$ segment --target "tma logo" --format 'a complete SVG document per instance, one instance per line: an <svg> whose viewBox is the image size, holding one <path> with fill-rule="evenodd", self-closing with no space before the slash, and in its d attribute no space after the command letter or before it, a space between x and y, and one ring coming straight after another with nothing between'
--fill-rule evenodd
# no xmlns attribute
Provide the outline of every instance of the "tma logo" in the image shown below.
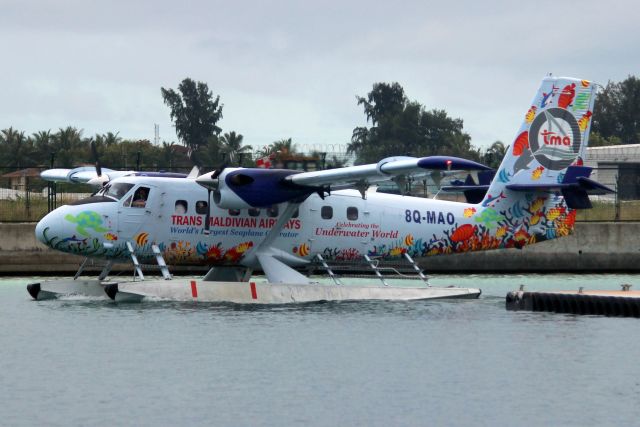
<svg viewBox="0 0 640 427"><path fill-rule="evenodd" d="M577 157L579 153L581 145L581 134L577 121L571 112L562 108L549 108L540 112L533 121L529 130L529 140L532 153L535 159L543 166L551 170L560 170L564 169L573 163Z"/></svg>
<svg viewBox="0 0 640 427"><path fill-rule="evenodd" d="M571 146L571 139L568 135L564 136L560 136L553 132L545 129L541 131L540 135L542 136L545 145L558 145Z"/></svg>

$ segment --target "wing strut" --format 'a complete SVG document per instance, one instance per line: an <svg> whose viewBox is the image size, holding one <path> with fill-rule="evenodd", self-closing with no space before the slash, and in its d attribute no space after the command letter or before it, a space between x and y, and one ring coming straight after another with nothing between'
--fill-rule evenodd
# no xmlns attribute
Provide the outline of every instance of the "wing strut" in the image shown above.
<svg viewBox="0 0 640 427"><path fill-rule="evenodd" d="M309 278L290 267L290 265L304 265L310 262L273 247L273 243L299 206L299 202L288 202L284 210L272 228L267 234L264 239L246 258L244 264L259 264L270 283L285 283L310 284Z"/></svg>

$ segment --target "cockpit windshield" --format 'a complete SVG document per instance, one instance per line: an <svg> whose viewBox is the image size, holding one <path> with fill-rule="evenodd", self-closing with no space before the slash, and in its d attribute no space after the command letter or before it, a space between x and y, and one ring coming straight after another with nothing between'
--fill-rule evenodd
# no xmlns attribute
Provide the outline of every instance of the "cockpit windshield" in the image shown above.
<svg viewBox="0 0 640 427"><path fill-rule="evenodd" d="M115 200L119 200L135 185L128 183L116 183L112 184L108 184L97 194L102 195L108 197L114 198Z"/></svg>

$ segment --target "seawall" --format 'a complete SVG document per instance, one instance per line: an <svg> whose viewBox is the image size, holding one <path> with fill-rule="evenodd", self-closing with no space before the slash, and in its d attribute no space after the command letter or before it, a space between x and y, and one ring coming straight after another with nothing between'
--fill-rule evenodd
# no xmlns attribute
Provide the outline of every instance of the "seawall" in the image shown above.
<svg viewBox="0 0 640 427"><path fill-rule="evenodd" d="M420 265L428 273L489 272L507 273L524 272L593 272L640 271L640 222L604 222L602 223L577 223L574 233L566 237L526 247L521 250L509 249L430 257L417 260ZM36 240L34 235L35 223L0 223L0 275L26 274L31 275L66 275L75 273L83 259L82 257L61 253L48 248ZM171 268L175 273L184 272L201 273L203 268ZM121 270L131 270L130 265L122 265ZM86 271L99 271L97 267Z"/></svg>

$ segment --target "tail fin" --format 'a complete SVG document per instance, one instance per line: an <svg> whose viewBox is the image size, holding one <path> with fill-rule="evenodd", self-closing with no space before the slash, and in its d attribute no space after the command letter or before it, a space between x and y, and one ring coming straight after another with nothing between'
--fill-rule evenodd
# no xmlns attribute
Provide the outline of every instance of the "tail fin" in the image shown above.
<svg viewBox="0 0 640 427"><path fill-rule="evenodd" d="M562 184L568 176L576 173L566 174L569 166L582 166L586 154L595 94L595 87L590 81L571 78L557 77L545 77L528 110L514 141L509 148L482 202L484 206L497 197L504 197L511 190L515 191L536 186L541 189Z"/></svg>

